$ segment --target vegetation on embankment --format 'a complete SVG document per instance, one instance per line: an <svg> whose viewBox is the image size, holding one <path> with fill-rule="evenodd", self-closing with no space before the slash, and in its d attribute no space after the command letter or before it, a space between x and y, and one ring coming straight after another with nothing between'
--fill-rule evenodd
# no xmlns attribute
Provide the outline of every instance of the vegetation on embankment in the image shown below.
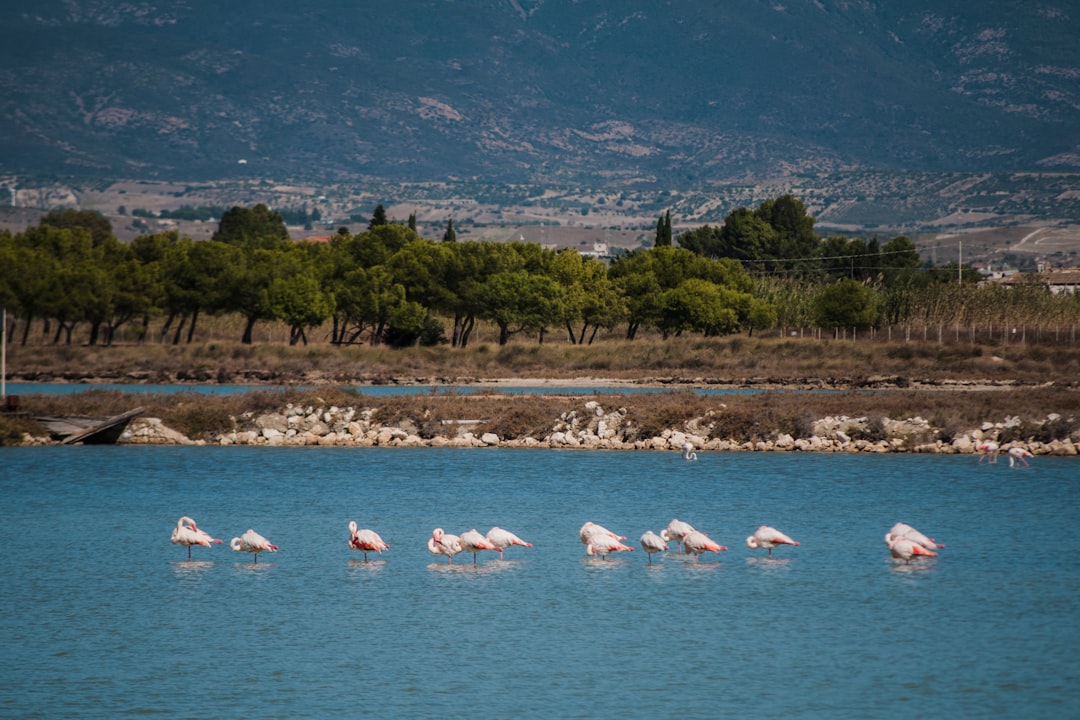
<svg viewBox="0 0 1080 720"><path fill-rule="evenodd" d="M785 434L805 438L809 427L822 417L869 417L871 429L885 419L924 418L940 439L1015 417L1010 431L1018 440L1029 437L1064 438L1074 434L1080 421L1080 349L1067 346L1019 345L988 347L979 345L732 337L723 339L671 339L667 341L605 342L590 346L514 343L504 347L481 345L466 349L432 348L409 349L212 345L196 346L26 346L9 353L9 379L170 383L176 381L269 383L283 387L230 395L128 393L97 390L63 395L24 394L19 401L26 416L57 414L111 416L139 405L188 438L210 440L237 429L240 416L279 411L288 404L364 408L382 425L406 424L423 436L462 419L479 420L474 432L492 432L505 439L533 436L553 427L563 413L580 409L596 385L614 384L598 398L605 408L623 407L638 436L645 438L670 430L683 431L699 418L710 418L732 440L757 441ZM584 388L579 396L503 393L496 388L467 394L451 390L409 395L364 395L362 383L468 384L498 379L573 381ZM41 436L30 417L0 419L0 441L19 443L24 432ZM692 392L691 385L769 386L773 392L713 395ZM619 393L617 382L667 385L669 391Z"/></svg>
<svg viewBox="0 0 1080 720"><path fill-rule="evenodd" d="M494 379L556 379L593 378L656 384L683 383L817 387L863 387L887 382L894 385L968 383L1076 386L1080 377L1080 345L1047 341L988 345L951 341L885 341L878 339L757 338L740 335L721 338L681 337L664 340L647 338L631 341L608 339L589 345L572 345L562 342L519 341L503 346L483 342L463 349L443 346L393 349L382 346L285 345L218 342L188 345L151 344L102 346L8 345L8 381L46 382L217 383L269 383L277 385L455 384Z"/></svg>

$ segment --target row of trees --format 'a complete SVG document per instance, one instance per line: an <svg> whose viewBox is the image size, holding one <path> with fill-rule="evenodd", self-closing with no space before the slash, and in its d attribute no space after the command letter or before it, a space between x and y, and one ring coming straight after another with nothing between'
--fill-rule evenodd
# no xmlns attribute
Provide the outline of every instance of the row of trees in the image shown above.
<svg viewBox="0 0 1080 720"><path fill-rule="evenodd" d="M281 216L263 205L226 210L212 240L194 241L172 232L142 235L129 243L118 242L100 214L77 211L56 211L20 234L0 233L0 302L23 320L21 340L25 344L32 321L41 321L54 342L69 342L76 325L89 326L89 343L110 343L118 327L140 323L146 338L152 318L163 318L159 342L191 342L202 314L237 314L245 319L241 340L249 344L259 321L277 320L289 326L291 343L306 343L312 328L327 327L329 342L402 345L447 342L458 348L468 345L479 320L494 324L502 344L520 332L540 338L557 328L573 343L591 343L600 330L625 326L628 339L647 328L666 336L695 332L710 336L780 327L865 327L883 320L896 325L911 320L950 322L985 304L973 282L957 285L955 270L943 278L918 267L918 255L903 236L881 245L856 239L811 239L813 222L795 199L784 197L751 211L736 211L719 230L706 227L677 236L680 247L665 244L627 254L608 265L570 250L552 251L533 243L456 242L452 221L440 242L419 237L412 217L408 226L391 223L377 209L367 230L353 235L341 227L329 243L292 242ZM1046 298L1038 310L1063 318L1077 314L1076 301L1052 298L1038 287L1027 293ZM1025 294L1016 292L992 301L997 312ZM705 241L722 237L728 257ZM658 235L670 231L669 214L658 225Z"/></svg>

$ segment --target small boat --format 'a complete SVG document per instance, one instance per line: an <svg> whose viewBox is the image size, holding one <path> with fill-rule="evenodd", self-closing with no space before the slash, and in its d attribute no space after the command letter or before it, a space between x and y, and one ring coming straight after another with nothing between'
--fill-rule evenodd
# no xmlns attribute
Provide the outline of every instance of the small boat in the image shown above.
<svg viewBox="0 0 1080 720"><path fill-rule="evenodd" d="M115 444L123 434L131 420L146 410L142 407L138 407L124 413L108 418L94 418L82 416L35 416L36 420L47 428L54 439L62 440L62 444Z"/></svg>

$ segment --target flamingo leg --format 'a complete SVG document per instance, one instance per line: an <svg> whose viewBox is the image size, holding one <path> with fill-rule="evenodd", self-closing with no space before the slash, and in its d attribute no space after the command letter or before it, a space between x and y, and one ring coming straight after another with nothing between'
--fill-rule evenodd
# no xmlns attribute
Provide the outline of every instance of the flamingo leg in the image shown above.
<svg viewBox="0 0 1080 720"><path fill-rule="evenodd" d="M188 560L191 560L191 546L189 545L187 546L188 554Z"/></svg>

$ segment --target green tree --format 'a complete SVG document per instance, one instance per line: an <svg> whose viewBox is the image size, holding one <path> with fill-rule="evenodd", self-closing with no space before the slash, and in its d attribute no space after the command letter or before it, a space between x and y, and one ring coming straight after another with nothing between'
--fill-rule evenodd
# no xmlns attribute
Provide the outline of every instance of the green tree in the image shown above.
<svg viewBox="0 0 1080 720"><path fill-rule="evenodd" d="M26 345L31 325L35 318L48 318L53 305L53 299L61 295L60 274L60 256L54 246L67 246L71 241L71 231L46 226L29 228L24 232L13 236L5 235L6 252L0 271L2 275L9 309L16 312L23 322L23 328L20 344ZM46 239L50 235L58 238Z"/></svg>
<svg viewBox="0 0 1080 720"><path fill-rule="evenodd" d="M473 289L477 304L484 309L481 316L494 322L499 329L499 345L506 345L513 334L524 331L538 332L542 343L544 329L558 321L561 296L560 288L551 278L521 270L494 274Z"/></svg>
<svg viewBox="0 0 1080 720"><path fill-rule="evenodd" d="M776 244L770 248L770 259L777 261L789 261L813 257L817 252L820 240L813 229L815 219L807 213L803 203L791 195L785 195L773 200L764 201L754 212L757 216L768 223L776 233ZM798 268L799 264L790 262L780 262L779 267Z"/></svg>
<svg viewBox="0 0 1080 720"><path fill-rule="evenodd" d="M696 254L708 258L718 258L727 256L723 253L723 247L720 235L720 227L704 226L681 233L678 238L679 246Z"/></svg>
<svg viewBox="0 0 1080 720"><path fill-rule="evenodd" d="M726 218L723 225L716 234L713 256L734 259L758 269L766 267L765 261L773 256L774 250L779 244L776 230L767 221L748 209L740 208L733 211Z"/></svg>
<svg viewBox="0 0 1080 720"><path fill-rule="evenodd" d="M670 214L670 209L665 214L658 219L654 244L655 247L668 247L672 245L673 238Z"/></svg>
<svg viewBox="0 0 1080 720"><path fill-rule="evenodd" d="M823 289L814 302L814 318L817 326L830 328L867 327L874 325L879 318L878 299L876 293L870 288L852 279L843 279Z"/></svg>
<svg viewBox="0 0 1080 720"><path fill-rule="evenodd" d="M378 204L375 209L369 223L368 230L370 231L380 226L386 225L389 223L384 206L382 204Z"/></svg>
<svg viewBox="0 0 1080 720"><path fill-rule="evenodd" d="M50 211L41 219L39 224L61 229L67 229L82 228L89 232L95 246L101 244L113 236L113 229L110 221L97 211L70 209L59 209Z"/></svg>
<svg viewBox="0 0 1080 720"><path fill-rule="evenodd" d="M301 268L297 273L277 278L272 281L268 293L272 316L287 323L290 328L289 345L295 345L299 342L307 346L307 330L320 325L334 313L333 297L322 289L315 271L311 268Z"/></svg>
<svg viewBox="0 0 1080 720"><path fill-rule="evenodd" d="M171 344L179 344L185 324L190 317L186 343L192 343L200 311L223 312L238 310L238 306L231 302L233 268L244 262L244 250L236 246L211 240L196 241L184 238L167 248L162 264L166 320L162 328L160 337L163 342L174 321L179 319Z"/></svg>
<svg viewBox="0 0 1080 720"><path fill-rule="evenodd" d="M284 220L280 214L271 210L264 204L259 204L252 208L235 206L223 213L218 227L211 239L215 241L236 245L246 244L267 248L279 246L281 242L289 239L288 231Z"/></svg>
<svg viewBox="0 0 1080 720"><path fill-rule="evenodd" d="M448 221L447 227L442 238L443 242L456 242L456 233L453 225L453 221L451 217Z"/></svg>
<svg viewBox="0 0 1080 720"><path fill-rule="evenodd" d="M736 297L729 297L729 293L715 283L697 278L690 278L675 288L664 291L661 295L658 327L665 337L688 330L699 331L709 337L739 331L738 311L732 305Z"/></svg>

